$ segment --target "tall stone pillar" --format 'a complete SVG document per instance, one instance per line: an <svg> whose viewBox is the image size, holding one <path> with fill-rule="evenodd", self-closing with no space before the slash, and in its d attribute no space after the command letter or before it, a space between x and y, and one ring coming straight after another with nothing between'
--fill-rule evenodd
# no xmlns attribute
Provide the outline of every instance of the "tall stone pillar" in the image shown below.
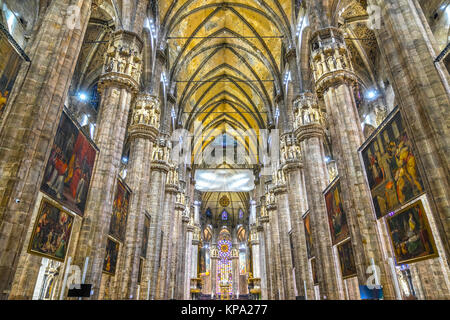
<svg viewBox="0 0 450 320"><path fill-rule="evenodd" d="M239 293L239 279L240 275L239 266L239 246L237 243L233 243L232 256L232 293L234 298L237 298L237 294Z"/></svg>
<svg viewBox="0 0 450 320"><path fill-rule="evenodd" d="M260 242L259 250L260 266L261 271L260 275L261 283L261 300L269 300L269 288L268 275L267 264L268 258L266 254L266 242L264 227L260 217L257 229L259 242Z"/></svg>
<svg viewBox="0 0 450 320"><path fill-rule="evenodd" d="M261 256L264 263L262 265L264 269L263 279L261 279L261 283L265 283L265 287L264 284L261 289L261 294L263 298L270 299L274 299L272 288L272 270L273 268L271 250L270 236L269 225L269 214L266 208L265 202L265 198L263 196L261 199L261 211L259 221L261 228L259 232L263 236L259 238L264 242L264 246L261 246Z"/></svg>
<svg viewBox="0 0 450 320"><path fill-rule="evenodd" d="M39 29L25 51L32 61L28 64L24 63L18 74L14 87L10 94L0 126L0 299L8 298L20 255L31 219L45 167L63 108L65 100L77 61L91 11L91 0L78 1L80 28L73 28L61 15L70 14L72 2L67 0L56 0L51 2L42 17ZM36 266L36 278L39 267L38 260Z"/></svg>
<svg viewBox="0 0 450 320"><path fill-rule="evenodd" d="M154 144L152 155L150 187L147 193L149 208L149 212L151 217L149 243L152 244L147 252L146 264L143 273L143 279L141 292L148 292L148 299L154 300L156 293L157 276L160 262L161 251L160 253L162 232L161 228L162 220L166 181L167 174L170 168L168 162L170 151L167 142L160 141Z"/></svg>
<svg viewBox="0 0 450 320"><path fill-rule="evenodd" d="M95 169L92 176L91 185L76 255L74 261L79 266L83 265L85 258L89 256L89 263L86 276L86 283L92 283L94 292L91 298L95 299L99 297L100 284L113 206L113 200L116 188L127 124L129 111L138 89L142 62L141 53L143 44L138 35L128 31L121 30L114 33L105 55L106 59L98 86L101 97L100 110L97 119L97 128L95 141L100 150L97 156ZM122 244L120 250L124 250ZM116 272L122 271L117 268Z"/></svg>
<svg viewBox="0 0 450 320"><path fill-rule="evenodd" d="M323 144L325 135L322 118L317 101L312 93L303 93L294 101L296 118L295 126L297 139L301 146L302 156L304 167L306 189L308 197L308 205L310 212L312 239L315 250L317 273L321 298L324 299L339 299L338 291L336 271L334 267L332 244L328 224L328 220L324 196L322 193L328 184L328 174L324 158L325 158Z"/></svg>
<svg viewBox="0 0 450 320"><path fill-rule="evenodd" d="M169 297L172 299L176 299L177 295L177 278L182 277L180 271L178 267L183 258L182 252L181 251L183 234L182 236L182 217L185 210L185 202L184 193L180 192L176 195L175 212L175 216L172 222L173 224L173 233L171 234L172 248L171 253L170 274L169 272L170 279L168 291L169 291Z"/></svg>
<svg viewBox="0 0 450 320"><path fill-rule="evenodd" d="M250 239L249 243L251 248L252 266L252 275L253 289L255 294L259 294L261 297L261 265L260 248L259 233L256 224L252 229L250 233Z"/></svg>
<svg viewBox="0 0 450 320"><path fill-rule="evenodd" d="M382 56L391 76L397 99L402 117L405 121L408 134L415 148L417 161L427 191L432 200L430 202L439 233L447 258L445 263L450 264L450 225L449 221L450 203L449 169L450 149L450 130L448 125L449 87L449 74L443 61L437 62L436 58L439 54L434 37L429 28L428 23L417 1L399 0L368 0L368 5L373 5L380 8L379 27L374 30Z"/></svg>
<svg viewBox="0 0 450 320"><path fill-rule="evenodd" d="M192 241L190 245L191 253L191 259L190 282L190 296L192 297L193 293L200 293L198 285L200 279L199 278L198 265L200 237L200 230L197 226L193 226L193 236ZM195 292L191 291L195 289Z"/></svg>
<svg viewBox="0 0 450 320"><path fill-rule="evenodd" d="M168 292L169 284L172 247L172 236L174 223L176 195L179 191L177 171L173 166L169 171L167 178L165 190L164 208L162 212L162 222L161 229L163 232L161 259L160 266L158 272L158 280L156 290L156 299L167 299L170 293Z"/></svg>
<svg viewBox="0 0 450 320"><path fill-rule="evenodd" d="M183 300L186 287L186 267L188 264L188 258L186 252L187 228L188 224L190 220L188 214L187 216L188 212L185 208L182 213L181 220L181 232L178 245L177 263L176 282L175 291L176 289L176 299Z"/></svg>
<svg viewBox="0 0 450 320"><path fill-rule="evenodd" d="M295 270L295 276L297 292L298 296L310 299L314 296L313 285L308 270L308 261L304 223L302 217L308 207L306 195L306 190L304 178L304 173L300 147L296 145L293 137L289 137L284 143L281 150L282 158L282 163L283 169L286 175L286 180L288 193L291 229L292 245L294 250L293 254ZM307 292L304 291L306 286Z"/></svg>
<svg viewBox="0 0 450 320"><path fill-rule="evenodd" d="M311 41L312 51L311 60L318 97L324 100L328 115L331 137L334 146L336 160L341 183L343 204L347 217L355 260L359 285L365 285L370 274L366 273L367 267L373 264L380 266L380 280L383 287L385 298L390 299L395 297L392 283L389 277L387 261L383 261L383 257L377 232L375 215L372 210L370 193L364 177L364 173L357 150L365 140L362 131L354 97L353 86L358 80L352 69L350 59L343 35L340 30L331 27L316 31L312 36Z"/></svg>
<svg viewBox="0 0 450 320"><path fill-rule="evenodd" d="M273 191L276 199L277 209L274 213L278 213L278 219L277 223L278 225L281 266L284 295L281 299L291 300L295 300L295 295L293 273L293 264L290 245L289 232L291 229L291 224L287 189L285 175L282 169L279 169L274 176L275 185Z"/></svg>
<svg viewBox="0 0 450 320"><path fill-rule="evenodd" d="M160 110L160 102L158 98L146 93L141 93L138 96L133 110L129 128L129 135L130 151L126 181L133 192L130 203L128 219L126 232L125 247L122 260L124 265L122 268L121 292L119 296L125 299L136 297L137 291L137 281L139 269L139 263L143 234L143 230L145 218L145 211L149 211L149 204L147 195L150 185L151 167L153 144L158 133Z"/></svg>
<svg viewBox="0 0 450 320"><path fill-rule="evenodd" d="M217 261L219 258L218 254L217 243L212 243L211 248L211 252L210 256L211 260L211 291L213 296L217 296Z"/></svg>
<svg viewBox="0 0 450 320"><path fill-rule="evenodd" d="M277 205L275 201L275 196L273 191L269 191L266 195L266 206L269 218L269 221L268 225L269 229L270 245L270 255L271 259L269 262L271 266L270 274L271 276L271 283L272 299L279 300L284 299L284 293L285 293L282 276L283 276L280 245L280 234L279 229L278 218Z"/></svg>
<svg viewBox="0 0 450 320"><path fill-rule="evenodd" d="M186 232L187 230L185 246L186 261L185 272L184 287L184 291L183 300L187 300L191 299L191 295L190 291L191 287L192 255L192 249L193 233L194 229L193 225L189 222L187 225Z"/></svg>

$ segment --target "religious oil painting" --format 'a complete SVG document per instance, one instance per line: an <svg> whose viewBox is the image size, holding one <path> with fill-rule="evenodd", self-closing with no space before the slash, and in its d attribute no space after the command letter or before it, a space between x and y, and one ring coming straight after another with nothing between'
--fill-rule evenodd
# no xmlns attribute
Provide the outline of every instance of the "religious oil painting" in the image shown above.
<svg viewBox="0 0 450 320"><path fill-rule="evenodd" d="M420 200L401 210L394 215L387 218L386 220L397 263L398 264L410 263L413 262L438 257L438 254L434 240L423 205L421 200Z"/></svg>
<svg viewBox="0 0 450 320"><path fill-rule="evenodd" d="M313 280L313 284L316 285L317 285L319 284L318 280L317 271L316 262L316 258L313 258L309 261L311 261L311 268Z"/></svg>
<svg viewBox="0 0 450 320"><path fill-rule="evenodd" d="M146 214L145 213L144 220L143 233L141 249L141 257L145 258L147 254L148 241L149 237L150 225L150 217Z"/></svg>
<svg viewBox="0 0 450 320"><path fill-rule="evenodd" d="M103 272L113 275L115 274L118 257L119 253L120 243L108 237L107 242L106 248L106 252L103 267Z"/></svg>
<svg viewBox="0 0 450 320"><path fill-rule="evenodd" d="M59 261L63 262L66 256L74 220L74 217L60 208L52 204L49 200L43 199L41 203L39 211L29 245L28 252L40 255Z"/></svg>
<svg viewBox="0 0 450 320"><path fill-rule="evenodd" d="M345 212L343 208L341 196L341 190L340 181L338 178L329 189L325 193L325 198L328 216L329 226L331 234L332 240L332 244L334 245L344 240L349 237L349 230L348 226Z"/></svg>
<svg viewBox="0 0 450 320"><path fill-rule="evenodd" d="M396 111L376 132L374 136L362 146L361 155L372 197L377 218L380 218L390 212L392 212L424 192L424 186L419 172L417 167L416 158L413 152L412 144L407 134L400 112Z"/></svg>
<svg viewBox="0 0 450 320"><path fill-rule="evenodd" d="M311 225L310 221L309 210L304 217L304 223L306 242L307 248L307 252L308 258L314 257L315 255L312 237L311 229Z"/></svg>
<svg viewBox="0 0 450 320"><path fill-rule="evenodd" d="M96 155L96 150L83 133L64 111L63 111L44 174L41 190L55 200L72 210L79 215L83 217Z"/></svg>
<svg viewBox="0 0 450 320"><path fill-rule="evenodd" d="M122 181L118 178L117 185L114 199L113 208L113 213L111 218L109 234L116 239L120 241L124 241L125 237L129 206L130 195L130 191Z"/></svg>
<svg viewBox="0 0 450 320"><path fill-rule="evenodd" d="M20 55L6 35L6 30L0 27L0 96L0 119L5 110L7 102L19 71L20 66L24 60L21 55Z"/></svg>
<svg viewBox="0 0 450 320"><path fill-rule="evenodd" d="M356 276L356 267L351 241L349 240L342 244L337 246L342 275L343 279L349 278L355 276Z"/></svg>

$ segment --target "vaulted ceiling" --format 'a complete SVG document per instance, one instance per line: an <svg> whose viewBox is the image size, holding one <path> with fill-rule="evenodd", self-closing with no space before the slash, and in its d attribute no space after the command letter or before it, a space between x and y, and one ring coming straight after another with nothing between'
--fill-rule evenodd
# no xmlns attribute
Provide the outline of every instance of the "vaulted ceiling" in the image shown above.
<svg viewBox="0 0 450 320"><path fill-rule="evenodd" d="M213 0L194 0L180 1L159 1L159 19L168 43L169 76L171 81L176 84L178 115L184 127L194 133L194 121L200 121L203 126L203 135L208 137L226 132L244 146L250 154L257 157L256 140L260 129L265 128L273 121L276 104L275 98L282 83L281 69L283 46L291 41L291 25L293 20L292 1L280 0L267 1L261 0L237 0L233 1ZM209 138L202 143L195 143L193 154L213 141ZM244 133L251 128L255 130L245 142Z"/></svg>

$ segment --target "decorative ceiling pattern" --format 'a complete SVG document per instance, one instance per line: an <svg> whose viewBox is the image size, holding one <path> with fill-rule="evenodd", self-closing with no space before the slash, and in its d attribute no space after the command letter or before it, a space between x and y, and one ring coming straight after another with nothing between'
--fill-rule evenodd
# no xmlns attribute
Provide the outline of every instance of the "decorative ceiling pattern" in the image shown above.
<svg viewBox="0 0 450 320"><path fill-rule="evenodd" d="M292 0L238 0L234 1L212 0L195 0L179 1L159 1L159 17L163 32L168 41L169 79L176 85L178 120L195 135L200 135L199 131L194 131L194 121L201 121L203 128L203 135L208 138L194 145L193 154L203 149L213 141L210 137L226 132L246 148L248 153L257 157L256 140L260 130L273 121L276 105L275 99L282 85L281 65L283 51L282 46L291 42ZM250 129L254 130L246 141L245 133Z"/></svg>

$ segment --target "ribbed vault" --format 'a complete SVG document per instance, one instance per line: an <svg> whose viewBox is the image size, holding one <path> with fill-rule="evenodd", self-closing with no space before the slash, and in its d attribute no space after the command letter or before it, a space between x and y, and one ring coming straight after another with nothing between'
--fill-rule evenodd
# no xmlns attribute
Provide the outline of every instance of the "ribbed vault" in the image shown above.
<svg viewBox="0 0 450 320"><path fill-rule="evenodd" d="M196 135L201 134L196 121L202 122L203 136L209 137L202 142L198 138L194 139L193 156L212 142L211 137L225 133L232 137L247 150L251 157L257 157L256 143L259 130L274 122L275 112L277 106L275 98L280 92L283 82L281 71L283 48L289 47L291 42L291 27L293 19L292 1L239 0L235 1L211 0L195 0L179 1L159 1L159 15L163 37L168 40L169 80L172 85L172 91L176 93L177 117L184 127ZM247 133L250 128L253 132Z"/></svg>

